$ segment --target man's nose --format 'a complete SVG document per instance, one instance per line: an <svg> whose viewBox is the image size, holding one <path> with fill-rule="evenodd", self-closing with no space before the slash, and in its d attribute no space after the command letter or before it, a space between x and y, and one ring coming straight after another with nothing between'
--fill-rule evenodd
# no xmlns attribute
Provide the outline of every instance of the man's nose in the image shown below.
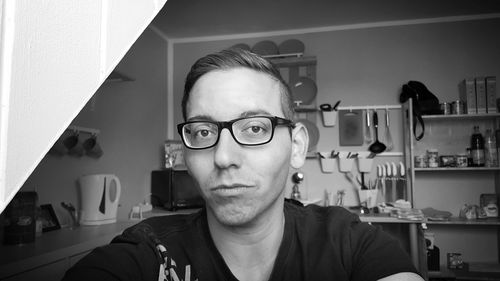
<svg viewBox="0 0 500 281"><path fill-rule="evenodd" d="M220 168L226 168L232 166L239 166L241 158L240 157L240 146L233 137L231 133L228 129L222 129L220 134L218 143L215 148L214 157L214 161L216 166Z"/></svg>

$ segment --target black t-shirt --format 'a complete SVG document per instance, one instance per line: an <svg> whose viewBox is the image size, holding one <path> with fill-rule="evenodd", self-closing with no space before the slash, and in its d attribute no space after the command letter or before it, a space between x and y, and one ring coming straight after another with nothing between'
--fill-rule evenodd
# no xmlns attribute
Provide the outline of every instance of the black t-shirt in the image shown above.
<svg viewBox="0 0 500 281"><path fill-rule="evenodd" d="M379 279L400 272L417 272L408 255L402 248L398 241L377 227L361 222L357 216L340 207L321 207L313 205L302 207L285 202L285 227L284 236L269 280L361 280L366 281ZM65 280L165 280L165 272L162 259L154 244L159 243L165 246L168 263L176 264L173 269L180 280L237 280L233 275L215 246L209 232L206 217L206 210L195 214L167 216L150 218L128 229L121 235L115 238L111 244L97 248L79 262L66 273Z"/></svg>

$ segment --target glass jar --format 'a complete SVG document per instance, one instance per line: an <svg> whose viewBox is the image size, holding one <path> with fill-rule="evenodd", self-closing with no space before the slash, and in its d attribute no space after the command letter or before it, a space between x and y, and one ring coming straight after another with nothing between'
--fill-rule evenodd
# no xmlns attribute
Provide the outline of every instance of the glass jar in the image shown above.
<svg viewBox="0 0 500 281"><path fill-rule="evenodd" d="M427 168L428 166L427 159L426 155L418 155L414 157L414 160L415 168Z"/></svg>
<svg viewBox="0 0 500 281"><path fill-rule="evenodd" d="M468 155L465 153L461 153L456 155L456 166L461 168L469 166L468 165Z"/></svg>
<svg viewBox="0 0 500 281"><path fill-rule="evenodd" d="M436 149L429 149L427 152L427 157L428 167L431 168L435 168L439 167L439 159L438 150Z"/></svg>

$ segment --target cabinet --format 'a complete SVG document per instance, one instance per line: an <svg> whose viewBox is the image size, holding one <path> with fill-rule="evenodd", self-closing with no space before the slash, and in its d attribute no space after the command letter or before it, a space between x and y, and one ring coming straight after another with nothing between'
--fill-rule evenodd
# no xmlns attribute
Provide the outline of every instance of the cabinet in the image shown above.
<svg viewBox="0 0 500 281"><path fill-rule="evenodd" d="M0 245L0 280L60 280L68 268L72 266L92 250L96 247L108 244L114 237L118 235L125 229L137 223L139 221L120 221L116 223L94 226L81 226L74 229L65 228L49 232L44 233L32 243L21 245Z"/></svg>
<svg viewBox="0 0 500 281"><path fill-rule="evenodd" d="M425 127L425 134L422 140L416 142L413 133L413 111L411 100L403 105L405 156L407 171L408 188L409 200L414 208L422 209L430 207L439 210L451 212L453 217L449 220L441 221L424 220L423 225L427 232L434 233L435 243L440 249L440 263L441 271L435 272L429 272L429 277L437 278L444 277L460 278L463 274L467 275L468 280L476 280L473 271L481 265L481 272L476 276L498 276L498 273L489 273L487 267L497 272L499 268L499 236L500 222L499 218L476 219L466 220L458 217L461 207L465 204L479 205L480 195L484 193L498 193L498 188L500 171L500 167L471 167L459 168L455 167L417 168L414 161L415 156L422 155L429 149L437 149L440 155L454 155L466 152L466 148L470 146L470 139L474 125L478 125L483 135L487 128L496 129L500 124L500 114L438 115L423 116ZM447 266L447 253L460 253L464 262L469 263L470 271L448 271Z"/></svg>

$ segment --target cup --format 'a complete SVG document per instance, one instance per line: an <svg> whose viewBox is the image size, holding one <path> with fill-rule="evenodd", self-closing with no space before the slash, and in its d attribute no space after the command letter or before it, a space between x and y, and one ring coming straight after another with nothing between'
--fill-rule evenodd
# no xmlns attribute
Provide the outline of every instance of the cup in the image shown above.
<svg viewBox="0 0 500 281"><path fill-rule="evenodd" d="M366 202L366 207L369 208L373 208L377 206L377 201L379 189L371 189L369 190L358 190L359 194L360 204Z"/></svg>
<svg viewBox="0 0 500 281"><path fill-rule="evenodd" d="M333 111L322 111L323 123L325 127L328 127L335 126L337 117L337 111L335 110L331 110Z"/></svg>
<svg viewBox="0 0 500 281"><path fill-rule="evenodd" d="M359 172L370 173L372 170L374 158L362 158L358 157L357 160L358 164L358 168Z"/></svg>
<svg viewBox="0 0 500 281"><path fill-rule="evenodd" d="M339 170L342 172L351 172L352 168L355 158L340 158L339 156Z"/></svg>
<svg viewBox="0 0 500 281"><path fill-rule="evenodd" d="M321 158L320 160L322 172L325 173L333 173L335 169L335 159L331 158Z"/></svg>
<svg viewBox="0 0 500 281"><path fill-rule="evenodd" d="M49 153L53 155L62 156L68 153L68 150L64 143L64 139L63 138L59 138L52 147L49 151Z"/></svg>
<svg viewBox="0 0 500 281"><path fill-rule="evenodd" d="M323 173L332 173L335 171L336 161L334 158L332 158L331 152L318 152L320 159L321 168Z"/></svg>
<svg viewBox="0 0 500 281"><path fill-rule="evenodd" d="M103 151L98 142L97 141L97 137L94 135L87 139L83 142L83 147L85 151L86 155L87 155L94 158L98 158L102 156L103 155Z"/></svg>
<svg viewBox="0 0 500 281"><path fill-rule="evenodd" d="M84 155L84 149L81 142L80 143L79 134L75 133L65 138L63 142L65 147L68 149L68 154L73 156L80 157Z"/></svg>

